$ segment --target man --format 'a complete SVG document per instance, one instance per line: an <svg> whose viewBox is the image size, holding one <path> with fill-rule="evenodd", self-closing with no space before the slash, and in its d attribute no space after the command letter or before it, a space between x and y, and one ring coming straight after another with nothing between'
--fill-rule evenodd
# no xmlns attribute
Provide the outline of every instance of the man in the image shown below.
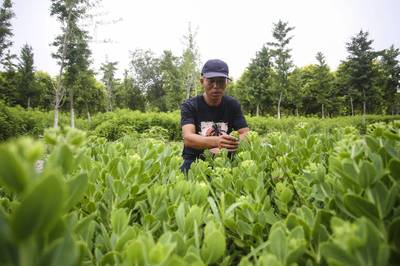
<svg viewBox="0 0 400 266"><path fill-rule="evenodd" d="M242 113L240 105L233 97L225 96L224 92L228 82L229 76L229 72L227 64L223 61L218 59L207 60L202 69L200 82L204 90L203 94L191 98L185 101L181 107L181 124L184 143L183 156L184 162L181 167L182 172L187 172L195 159L201 158L205 149L209 149L212 153L217 154L219 150L224 148L230 151L235 151L240 143L235 138L229 135L230 131L237 130L242 140L249 130L247 123Z"/></svg>

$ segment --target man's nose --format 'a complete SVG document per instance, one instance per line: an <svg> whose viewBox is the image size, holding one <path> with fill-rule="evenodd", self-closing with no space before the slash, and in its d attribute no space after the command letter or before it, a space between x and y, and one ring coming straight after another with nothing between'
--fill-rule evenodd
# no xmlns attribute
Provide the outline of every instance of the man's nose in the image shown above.
<svg viewBox="0 0 400 266"><path fill-rule="evenodd" d="M224 85L220 82L214 81L213 84L213 88L222 88L223 86Z"/></svg>

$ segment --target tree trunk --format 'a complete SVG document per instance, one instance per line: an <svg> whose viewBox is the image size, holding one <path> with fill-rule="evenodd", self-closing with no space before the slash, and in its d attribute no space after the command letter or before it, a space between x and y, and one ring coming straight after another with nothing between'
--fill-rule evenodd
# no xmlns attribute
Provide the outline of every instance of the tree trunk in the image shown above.
<svg viewBox="0 0 400 266"><path fill-rule="evenodd" d="M62 85L62 78L63 70L65 65L65 61L67 50L67 43L69 32L69 26L72 15L72 5L71 3L68 9L68 17L66 26L66 30L63 41L62 46L62 56L61 60L59 73L56 86L55 87L55 96L54 109L55 107L54 114L54 128L58 128L58 113L62 99L64 92Z"/></svg>
<svg viewBox="0 0 400 266"><path fill-rule="evenodd" d="M91 122L91 116L89 110L87 112L88 123L90 126Z"/></svg>
<svg viewBox="0 0 400 266"><path fill-rule="evenodd" d="M71 128L75 128L75 122L74 117L75 119L74 112L74 105L73 107L74 99L73 101L74 95L73 88L71 88L70 91L70 126Z"/></svg>
<svg viewBox="0 0 400 266"><path fill-rule="evenodd" d="M111 111L112 113L113 109L112 100L113 96L112 89L112 81L110 77L107 82L108 99L109 101L108 111Z"/></svg>
<svg viewBox="0 0 400 266"><path fill-rule="evenodd" d="M58 108L55 108L54 113L54 128L57 128L58 126L58 118L59 120L58 114L58 110L59 112Z"/></svg>
<svg viewBox="0 0 400 266"><path fill-rule="evenodd" d="M277 116L278 114L278 119L282 118L281 117L281 114L280 109L282 98L282 92L281 90L278 102L278 111L277 109L278 113Z"/></svg>
<svg viewBox="0 0 400 266"><path fill-rule="evenodd" d="M259 116L259 104L257 104L256 107L256 116Z"/></svg>
<svg viewBox="0 0 400 266"><path fill-rule="evenodd" d="M353 101L352 97L350 97L351 112L351 116L354 116L354 112Z"/></svg>
<svg viewBox="0 0 400 266"><path fill-rule="evenodd" d="M298 115L299 117L299 110L297 106L296 107L295 112L297 117Z"/></svg>
<svg viewBox="0 0 400 266"><path fill-rule="evenodd" d="M191 87L192 83L191 85L192 81L191 83L192 78L190 74L187 80L186 87L186 99L189 99L191 95L191 91L192 89Z"/></svg>
<svg viewBox="0 0 400 266"><path fill-rule="evenodd" d="M322 118L324 119L325 118L324 109L324 104L322 104L321 113L322 111Z"/></svg>
<svg viewBox="0 0 400 266"><path fill-rule="evenodd" d="M363 102L363 114L365 117L366 113L366 96L365 89L363 89L363 99L364 97Z"/></svg>
<svg viewBox="0 0 400 266"><path fill-rule="evenodd" d="M28 96L27 108L30 109L30 102L31 98L29 97Z"/></svg>
<svg viewBox="0 0 400 266"><path fill-rule="evenodd" d="M363 115L366 115L366 101L363 101Z"/></svg>

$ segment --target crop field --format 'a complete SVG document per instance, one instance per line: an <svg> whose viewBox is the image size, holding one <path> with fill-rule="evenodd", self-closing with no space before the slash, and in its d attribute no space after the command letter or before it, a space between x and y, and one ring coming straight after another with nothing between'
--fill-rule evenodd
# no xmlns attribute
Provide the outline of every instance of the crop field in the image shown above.
<svg viewBox="0 0 400 266"><path fill-rule="evenodd" d="M377 265L398 265L400 258L400 121L387 124L379 123L368 125L365 135L352 127L340 127L330 130L318 130L306 123L299 123L291 133L275 132L260 136L253 130L241 143L238 151L231 157L225 151L215 157L208 153L205 160L196 162L186 176L180 172L182 144L145 136L127 135L114 142L74 129L48 130L40 140L23 137L0 144L0 265L223 265Z"/></svg>

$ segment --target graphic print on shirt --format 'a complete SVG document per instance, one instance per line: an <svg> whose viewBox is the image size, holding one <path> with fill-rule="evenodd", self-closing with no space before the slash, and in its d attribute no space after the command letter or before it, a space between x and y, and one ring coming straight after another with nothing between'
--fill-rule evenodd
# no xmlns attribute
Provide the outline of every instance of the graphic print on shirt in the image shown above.
<svg viewBox="0 0 400 266"><path fill-rule="evenodd" d="M199 133L200 135L205 136L218 136L227 134L228 130L228 124L224 122L220 122L216 123L211 121L202 121L200 125L201 130Z"/></svg>

